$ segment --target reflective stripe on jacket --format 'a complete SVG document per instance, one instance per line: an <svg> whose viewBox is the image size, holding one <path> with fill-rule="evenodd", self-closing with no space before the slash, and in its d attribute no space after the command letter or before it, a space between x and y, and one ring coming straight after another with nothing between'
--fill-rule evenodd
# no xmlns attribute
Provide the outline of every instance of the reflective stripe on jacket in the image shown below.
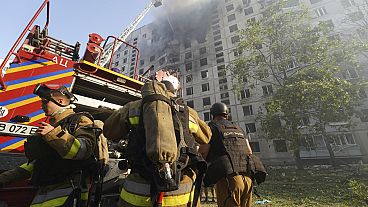
<svg viewBox="0 0 368 207"><path fill-rule="evenodd" d="M132 206L152 206L151 198L150 193L150 184L146 183L140 178L135 174L131 174L127 179L124 184L120 195L120 199L121 199L120 203L126 203ZM184 176L181 182L178 190L167 192L166 191L162 201L162 206L168 207L173 206L186 206L193 201L194 193L194 189L192 181L188 176Z"/></svg>
<svg viewBox="0 0 368 207"><path fill-rule="evenodd" d="M68 198L71 194L74 188L70 187L66 187L68 188L57 188L52 190L44 189L41 188L37 194L34 198L30 207L55 207L64 205ZM88 190L86 189L82 189L81 198L82 202L86 203L88 199Z"/></svg>

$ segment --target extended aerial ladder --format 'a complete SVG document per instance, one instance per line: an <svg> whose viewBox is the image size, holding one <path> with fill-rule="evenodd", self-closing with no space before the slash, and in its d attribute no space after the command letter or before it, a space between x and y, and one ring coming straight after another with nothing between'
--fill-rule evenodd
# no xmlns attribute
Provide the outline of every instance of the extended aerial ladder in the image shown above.
<svg viewBox="0 0 368 207"><path fill-rule="evenodd" d="M114 41L114 44L108 44L108 47L104 49L104 51L96 61L95 64L105 67L103 66L106 66L108 62L110 64L106 67L111 67L112 61L112 56L116 51L122 45L126 39L135 29L152 7L157 7L162 5L162 0L153 0L155 1L150 1L144 9L130 24L117 38L120 41ZM136 74L133 75L136 76Z"/></svg>

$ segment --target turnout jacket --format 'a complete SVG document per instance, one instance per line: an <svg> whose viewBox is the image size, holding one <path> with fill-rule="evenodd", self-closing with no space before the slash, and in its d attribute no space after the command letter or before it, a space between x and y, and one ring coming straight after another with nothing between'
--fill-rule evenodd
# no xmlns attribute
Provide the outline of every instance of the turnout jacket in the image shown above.
<svg viewBox="0 0 368 207"><path fill-rule="evenodd" d="M104 130L104 135L109 139L117 141L128 137L128 132L139 124L141 105L141 100L137 100L129 103L115 112L105 121ZM149 181L144 179L137 173L132 173L127 178L122 188L118 205L119 206L131 207L136 206L151 206L150 190L151 190ZM196 178L196 174L192 169L188 168L182 172L179 189L171 192L166 192L163 198L163 206L172 207L181 207L188 206L191 204L193 197L193 182ZM189 113L189 132L194 138L197 143L201 144L205 144L209 143L212 132L206 123L199 118L197 112L192 109L193 108L188 107Z"/></svg>
<svg viewBox="0 0 368 207"><path fill-rule="evenodd" d="M79 123L78 127L73 134L71 134L59 124L66 118L75 112L71 109L61 109L52 116L50 118L50 125L56 127L44 136L35 137L43 140L59 158L51 162L46 162L49 164L48 169L42 169L48 166L37 166L37 162L41 160L35 160L29 163L25 163L18 167L0 174L0 184L6 185L13 182L27 179L33 177L37 173L39 177L38 179L43 179L43 173L40 174L35 171L44 170L47 172L51 171L51 173L62 174L64 171L57 172L54 168L67 168L73 165L68 165L69 162L77 162L82 163L88 160L92 155L96 140L94 128L88 127L94 124L88 117L82 116ZM60 182L47 184L35 184L41 187L33 201L31 206L60 206L65 202L72 191L71 183L69 179L66 179ZM83 187L82 185L82 200L87 199L88 190ZM69 174L67 175L59 175L62 177L73 179L73 174ZM61 186L64 190L58 190ZM45 173L49 176L51 174Z"/></svg>

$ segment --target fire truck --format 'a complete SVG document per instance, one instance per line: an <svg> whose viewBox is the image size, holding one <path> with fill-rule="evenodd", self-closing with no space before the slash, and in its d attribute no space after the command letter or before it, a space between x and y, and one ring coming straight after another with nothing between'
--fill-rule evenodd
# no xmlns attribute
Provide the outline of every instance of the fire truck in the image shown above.
<svg viewBox="0 0 368 207"><path fill-rule="evenodd" d="M0 66L0 172L11 169L26 162L23 145L29 135L35 132L39 122L47 120L41 108L41 99L32 93L35 85L39 83L66 85L77 98L76 111L89 111L95 119L104 121L109 116L113 110L131 101L141 98L140 89L143 84L143 79L137 73L139 54L139 48L124 41L152 7L157 7L161 5L161 1L157 0L151 1L126 29L118 36L109 36L104 38L95 33L89 34L89 40L82 58L79 57L80 43L68 44L49 35L48 30L50 15L50 0L45 0L16 41ZM0 189L0 206L29 206L36 190L25 181L5 188ZM136 51L136 60L134 77L127 77L111 69L113 55L119 47L124 46ZM111 173L106 176L104 181L107 183L111 181L110 187L117 189L116 182L121 172L117 168L117 160L111 159L110 164ZM47 12L45 24L42 29L39 25L33 24L43 10ZM8 69L4 68L10 57L14 57Z"/></svg>

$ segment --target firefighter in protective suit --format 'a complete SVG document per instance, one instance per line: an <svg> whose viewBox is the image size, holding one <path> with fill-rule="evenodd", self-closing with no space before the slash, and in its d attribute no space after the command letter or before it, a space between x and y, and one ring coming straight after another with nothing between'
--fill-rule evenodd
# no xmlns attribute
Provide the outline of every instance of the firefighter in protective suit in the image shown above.
<svg viewBox="0 0 368 207"><path fill-rule="evenodd" d="M129 149L129 144L140 137L129 137L128 150L132 151L132 157L127 159L129 162L133 160L130 166L131 172L126 179L122 188L118 205L127 207L136 206L150 206L185 207L193 205L195 197L194 182L199 176L198 170L187 167L181 172L179 188L173 191L165 192L161 198L162 203L155 203L155 199L153 189L154 184L145 178L144 173L139 166L140 163L143 163L146 155L139 149ZM129 133L139 125L140 119L143 119L141 115L141 106L144 101L144 94L142 91L143 99L131 102L112 114L106 121L104 127L104 135L109 139L117 141L121 139L127 139ZM189 110L181 117L181 123L183 126L183 134L193 140L197 146L208 143L211 136L211 131L207 124L199 118L197 112L189 107L185 107ZM179 87L179 80L175 77L171 75L163 78L161 82L155 81L151 82L163 87L169 95L171 100L176 100L176 93ZM155 114L145 114L144 121ZM177 148L176 143L168 147L166 142L166 148ZM155 125L155 123L144 123L146 129L148 125ZM167 130L166 126L158 129L160 131ZM145 146L143 142L138 148L144 148ZM134 160L138 161L136 166ZM177 132L177 128L175 128L175 133ZM194 154L199 152L195 150ZM199 187L201 182L200 180Z"/></svg>
<svg viewBox="0 0 368 207"><path fill-rule="evenodd" d="M209 164L208 170L204 179L205 186L215 184L218 206L223 207L250 207L252 203L252 181L248 163L248 155L252 155L252 152L246 133L237 125L227 120L228 116L228 110L226 105L222 103L216 103L211 106L210 112L212 116L212 120L209 124L212 132L212 137L210 143L207 145L202 145L200 149L206 158Z"/></svg>
<svg viewBox="0 0 368 207"><path fill-rule="evenodd" d="M93 155L93 151L96 145L95 129L91 127L94 122L89 118L84 116L80 117L79 123L75 126L75 130L73 134L69 133L70 121L69 117L76 113L72 110L75 106L71 103L76 100L75 96L68 91L66 87L58 85L37 84L33 92L41 98L42 108L46 115L49 119L49 123L45 122L40 122L40 126L35 135L28 137L25 143L25 154L30 161L18 167L0 174L0 184L4 186L13 182L26 179L31 178L31 183L39 189L31 204L32 207L75 206L86 206L88 197L89 180L95 163Z"/></svg>

